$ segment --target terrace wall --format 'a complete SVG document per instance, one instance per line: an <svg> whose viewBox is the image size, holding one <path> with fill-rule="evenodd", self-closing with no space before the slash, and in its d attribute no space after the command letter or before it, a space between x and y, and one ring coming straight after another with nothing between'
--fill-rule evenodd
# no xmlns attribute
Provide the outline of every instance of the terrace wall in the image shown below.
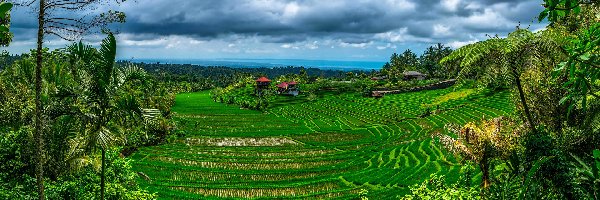
<svg viewBox="0 0 600 200"><path fill-rule="evenodd" d="M410 88L395 90L383 90L373 91L371 92L372 96L376 93L387 94L396 94L408 92L416 92L426 90L431 90L444 89L452 86L456 84L457 80L455 79L449 79L451 80L447 80L432 84Z"/></svg>

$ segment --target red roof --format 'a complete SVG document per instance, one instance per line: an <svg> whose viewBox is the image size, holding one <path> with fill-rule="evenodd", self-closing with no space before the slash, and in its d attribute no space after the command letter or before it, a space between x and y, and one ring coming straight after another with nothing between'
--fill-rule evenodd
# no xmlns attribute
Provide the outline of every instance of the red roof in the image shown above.
<svg viewBox="0 0 600 200"><path fill-rule="evenodd" d="M260 78L255 81L257 82L270 82L272 81L267 78L263 76L264 77L260 77Z"/></svg>
<svg viewBox="0 0 600 200"><path fill-rule="evenodd" d="M287 83L290 85L296 85L298 84L294 81Z"/></svg>
<svg viewBox="0 0 600 200"><path fill-rule="evenodd" d="M277 87L281 88L285 88L288 87L288 83L284 82L282 83L277 85Z"/></svg>

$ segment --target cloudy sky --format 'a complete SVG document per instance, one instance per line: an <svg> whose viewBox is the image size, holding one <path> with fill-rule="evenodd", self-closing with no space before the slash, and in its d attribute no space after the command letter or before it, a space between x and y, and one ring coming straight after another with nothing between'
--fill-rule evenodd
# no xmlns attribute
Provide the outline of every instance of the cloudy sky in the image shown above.
<svg viewBox="0 0 600 200"><path fill-rule="evenodd" d="M141 0L133 1L129 0L117 8L127 14L127 22L114 27L120 32L118 36L119 54L120 59L141 58L169 58L192 59L238 58L299 59L380 61L388 59L391 53L404 51L409 48L420 54L426 47L439 42L455 48L460 46L487 38L486 34L503 36L515 29L519 22L534 31L544 27L545 23L538 23L535 18L542 9L540 0ZM36 17L31 8L17 7L13 12L11 30L15 33L14 41L8 49L12 53L26 52L35 47ZM62 47L69 43L54 37L47 37L47 45L52 48ZM85 41L97 44L103 36L91 34L83 37ZM97 9L105 9L105 5Z"/></svg>

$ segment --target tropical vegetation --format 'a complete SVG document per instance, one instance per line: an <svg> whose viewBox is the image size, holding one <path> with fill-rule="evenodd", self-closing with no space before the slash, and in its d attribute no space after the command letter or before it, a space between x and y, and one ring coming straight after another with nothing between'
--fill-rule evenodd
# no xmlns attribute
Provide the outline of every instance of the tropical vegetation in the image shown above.
<svg viewBox="0 0 600 200"><path fill-rule="evenodd" d="M538 20L548 20L549 24L544 30L534 31L519 26L505 37L495 36L454 50L437 43L418 56L411 50L393 54L380 71L338 71L299 67L259 68L242 69L214 66L210 67L117 61L117 39L106 26L113 22L124 22L125 15L115 10L97 16L98 24L78 27L81 34L94 27L101 27L105 38L97 48L80 41L54 51L44 47L45 22L62 24L49 18L39 23L38 48L21 55L1 54L0 69L0 199L208 199L237 198L276 199L304 198L313 199L599 199L600 185L600 69L600 8L595 0L543 0L545 8ZM10 3L0 2L0 45L10 45ZM294 81L299 84L299 96L278 95L275 84ZM269 87L257 88L256 78L268 75L272 82ZM412 80L404 72L417 71L427 75L427 80ZM39 18L50 17L53 10L39 9ZM77 1L75 11L96 1ZM448 83L440 87L428 87L439 82ZM38 0L43 9L47 2ZM69 3L60 8L71 8Z"/></svg>

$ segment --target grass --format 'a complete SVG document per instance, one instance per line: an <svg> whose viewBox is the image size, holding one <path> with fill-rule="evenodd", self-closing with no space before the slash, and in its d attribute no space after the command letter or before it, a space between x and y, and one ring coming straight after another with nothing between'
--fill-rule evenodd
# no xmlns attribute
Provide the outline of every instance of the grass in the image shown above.
<svg viewBox="0 0 600 200"><path fill-rule="evenodd" d="M430 107L436 106L449 101L455 100L459 100L468 96L474 93L476 93L476 90L474 89L462 89L458 91L451 92L442 96L437 97L433 103L425 105L428 106L432 106Z"/></svg>
<svg viewBox="0 0 600 200"><path fill-rule="evenodd" d="M465 90L455 92L453 87L448 89L389 95L381 99L366 98L356 94L324 94L314 101L308 101L300 97L277 97L268 114L213 102L207 92L179 94L173 112L179 129L185 131L186 137L170 144L143 148L133 155L135 171L142 172L150 177L151 181L139 179L141 186L152 192L157 192L161 199L221 199L225 198L284 199L306 198L311 199L355 199L362 188L370 190L369 194L375 199L385 199L405 195L408 191L408 186L421 182L433 174L447 175L449 181L458 180L460 165L454 156L448 154L432 136L443 131L446 123L463 123L513 113L513 106L508 99L510 94L506 91L494 93ZM439 104L440 110L427 117L418 117L427 111L424 104Z"/></svg>

